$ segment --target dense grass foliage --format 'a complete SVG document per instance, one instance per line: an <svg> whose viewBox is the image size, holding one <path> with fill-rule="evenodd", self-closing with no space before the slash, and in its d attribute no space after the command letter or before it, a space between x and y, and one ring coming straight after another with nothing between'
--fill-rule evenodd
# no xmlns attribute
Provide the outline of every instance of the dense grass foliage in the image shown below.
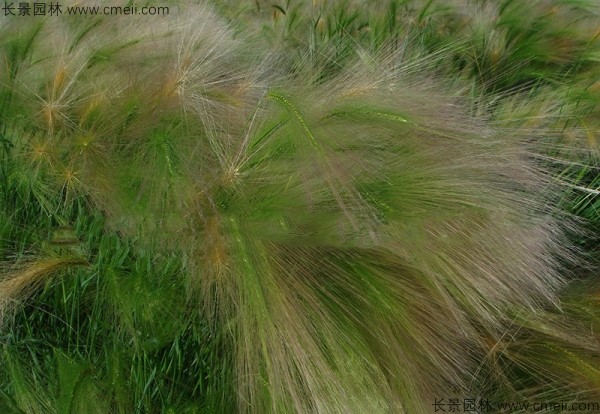
<svg viewBox="0 0 600 414"><path fill-rule="evenodd" d="M584 1L434 1L232 2L221 0L210 3L175 2L169 16L74 16L0 19L0 413L429 413L439 398L485 398L491 401L600 402L600 282L597 278L600 234L598 140L600 125L599 8Z"/></svg>

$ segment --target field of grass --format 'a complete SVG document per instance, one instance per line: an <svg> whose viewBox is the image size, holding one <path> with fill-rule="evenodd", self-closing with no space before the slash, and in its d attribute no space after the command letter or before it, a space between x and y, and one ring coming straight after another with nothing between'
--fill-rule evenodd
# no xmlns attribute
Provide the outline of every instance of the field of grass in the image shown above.
<svg viewBox="0 0 600 414"><path fill-rule="evenodd" d="M532 412L523 407L501 408L502 402L559 403L585 414L600 402L600 5L595 0L214 0L209 2L164 0L169 15L117 15L3 16L0 11L0 414L159 413L294 413L419 414L451 409L454 400L463 413L471 400L480 412Z"/></svg>

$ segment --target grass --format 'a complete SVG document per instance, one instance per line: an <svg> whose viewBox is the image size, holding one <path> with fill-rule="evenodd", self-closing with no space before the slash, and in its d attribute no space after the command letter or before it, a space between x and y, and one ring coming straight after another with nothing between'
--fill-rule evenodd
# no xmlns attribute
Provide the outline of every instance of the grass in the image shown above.
<svg viewBox="0 0 600 414"><path fill-rule="evenodd" d="M247 2L181 3L167 19L64 17L53 19L4 19L0 31L0 201L0 339L0 406L6 413L244 413L431 412L434 400L456 395L486 397L491 400L594 401L599 384L597 331L598 149L597 37L588 30L599 23L594 5L572 1L527 3L474 1L470 9L453 2L418 1L302 3L291 0L284 3Z"/></svg>

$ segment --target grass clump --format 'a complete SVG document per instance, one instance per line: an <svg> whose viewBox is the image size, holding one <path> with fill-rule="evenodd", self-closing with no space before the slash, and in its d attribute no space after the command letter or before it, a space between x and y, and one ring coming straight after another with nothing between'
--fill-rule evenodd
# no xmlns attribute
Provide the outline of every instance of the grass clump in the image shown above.
<svg viewBox="0 0 600 414"><path fill-rule="evenodd" d="M549 42L570 37L543 2L533 2L528 13L518 14L512 1L496 6L479 1L474 13L453 3L393 1L369 11L354 2L305 5L289 1L286 5L239 8L234 29L207 4L179 3L172 14L151 24L139 17L103 19L80 16L50 20L6 21L1 33L0 128L2 141L0 194L1 314L10 314L0 332L3 348L0 363L0 402L11 412L334 413L338 412L429 413L436 398L453 395L581 401L597 397L598 336L593 329L598 305L580 285L593 286L594 231L585 234L582 223L595 223L595 150L582 124L595 124L595 101L575 98L595 69L583 32L567 50L546 51ZM590 24L594 15L562 3L556 12ZM501 55L494 56L494 32L502 46ZM247 28L267 25L261 38Z"/></svg>

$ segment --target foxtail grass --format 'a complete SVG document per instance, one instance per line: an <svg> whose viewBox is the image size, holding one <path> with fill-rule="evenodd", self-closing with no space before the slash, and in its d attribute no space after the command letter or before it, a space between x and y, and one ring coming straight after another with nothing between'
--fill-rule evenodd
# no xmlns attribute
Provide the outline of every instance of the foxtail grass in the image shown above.
<svg viewBox="0 0 600 414"><path fill-rule="evenodd" d="M302 6L271 8L280 39L268 43L239 27L235 30L206 4L181 3L172 14L151 23L138 17L110 19L84 17L4 22L1 31L0 123L2 143L0 206L0 251L5 269L0 284L1 304L23 302L4 327L0 401L17 412L54 412L427 413L436 399L452 395L581 400L598 396L598 335L587 327L596 323L597 304L591 295L577 291L572 270L582 265L582 253L572 238L582 234L582 221L562 209L566 184L581 185L555 168L555 159L572 163L564 136L584 137L582 127L571 123L577 104L554 105L554 94L524 90L528 73L501 78L515 89L494 82L500 78L471 79L465 63L460 77L444 73L461 48L427 56L426 38L420 46L399 29L400 3L390 3L386 21L354 12L355 3L339 6L336 25L317 1L312 6L312 49L285 43L304 25ZM431 1L418 4L417 26L423 29L453 12ZM516 13L508 2L501 8L482 6L473 17L494 25ZM541 64L569 65L576 58L561 48ZM363 43L361 19L382 24L368 45ZM523 50L502 36L509 57L495 62L512 62ZM552 26L543 26L539 43L550 41ZM506 28L501 35L528 41ZM563 151L553 159L548 149ZM333 49L332 57L316 46ZM49 283L53 273L66 275ZM31 253L40 259L23 262Z"/></svg>

